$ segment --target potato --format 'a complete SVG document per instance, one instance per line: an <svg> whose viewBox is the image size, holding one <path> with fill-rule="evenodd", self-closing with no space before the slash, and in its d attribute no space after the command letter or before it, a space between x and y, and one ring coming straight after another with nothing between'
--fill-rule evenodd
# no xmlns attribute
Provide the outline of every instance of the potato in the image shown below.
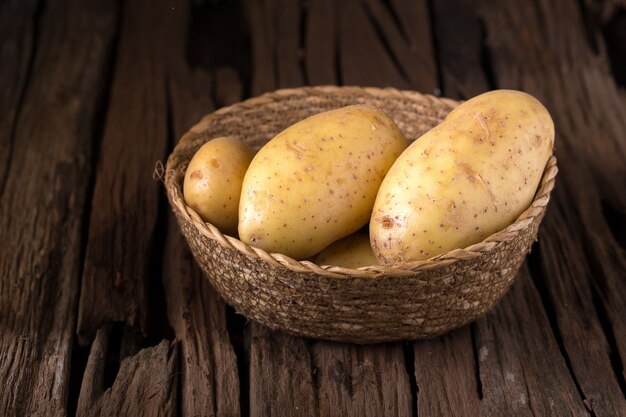
<svg viewBox="0 0 626 417"><path fill-rule="evenodd" d="M314 262L319 265L329 265L340 266L348 268L357 268L366 266L377 265L378 262L371 248L369 235L366 233L355 233L335 242L326 248L314 258Z"/></svg>
<svg viewBox="0 0 626 417"><path fill-rule="evenodd" d="M444 121L414 142L397 160L381 185L372 214L370 229L373 251L383 264L395 264L427 259L450 250L467 247L510 225L531 203L554 144L554 125L548 112L540 102L526 93L508 90L497 90L480 95L462 104L450 113Z"/></svg>
<svg viewBox="0 0 626 417"><path fill-rule="evenodd" d="M297 259L307 258L317 253L333 242L356 231L368 222L378 188L389 168L407 145L406 139L392 120L382 112L365 106L351 106L314 115L297 123L277 135L260 150L251 163L244 180L239 211L239 235L243 242L270 252L278 252Z"/></svg>
<svg viewBox="0 0 626 417"><path fill-rule="evenodd" d="M253 151L238 139L233 137L220 137L211 140L199 148L189 163L185 174L183 191L185 203L195 210L203 220L216 226L224 233L233 234L237 231L238 217L238 208L242 184L245 173L254 155Z"/></svg>

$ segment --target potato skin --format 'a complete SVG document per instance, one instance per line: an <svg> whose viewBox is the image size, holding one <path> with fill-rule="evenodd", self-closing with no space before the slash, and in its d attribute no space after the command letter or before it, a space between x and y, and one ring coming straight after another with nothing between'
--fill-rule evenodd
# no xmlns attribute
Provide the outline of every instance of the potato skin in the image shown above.
<svg viewBox="0 0 626 417"><path fill-rule="evenodd" d="M211 223L217 227L223 232L232 235L236 233L238 221L238 209L242 183L246 171L254 155L253 151L246 145L238 139L233 137L220 137L211 140L198 149L190 161L185 174L183 192L186 204L195 210L204 221Z"/></svg>
<svg viewBox="0 0 626 417"><path fill-rule="evenodd" d="M511 90L498 90L482 94L462 104L452 111L442 123L420 137L398 158L381 185L373 211L370 227L373 251L382 264L397 264L426 259L457 248L463 248L478 242L511 224L531 203L554 144L554 124L548 112L542 104L529 94Z"/></svg>
<svg viewBox="0 0 626 417"><path fill-rule="evenodd" d="M377 265L378 261L373 252L371 247L369 235L366 233L361 233L357 232L335 242L326 248L314 258L314 263L321 265L328 265L339 266L349 268L357 268L366 266Z"/></svg>
<svg viewBox="0 0 626 417"><path fill-rule="evenodd" d="M356 231L368 222L378 188L389 168L407 145L406 138L391 119L380 111L366 106L350 106L313 115L291 126L272 139L257 153L246 174L243 185L239 211L239 235L243 242L270 252L282 253L298 260L314 255L333 242Z"/></svg>

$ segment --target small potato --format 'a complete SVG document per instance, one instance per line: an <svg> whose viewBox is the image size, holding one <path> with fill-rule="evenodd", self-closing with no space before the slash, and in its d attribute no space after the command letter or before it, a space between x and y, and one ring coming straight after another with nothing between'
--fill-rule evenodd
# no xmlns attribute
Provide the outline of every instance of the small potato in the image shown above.
<svg viewBox="0 0 626 417"><path fill-rule="evenodd" d="M531 203L554 144L554 125L549 113L539 101L524 92L508 90L497 90L480 95L460 105L440 124L415 141L397 160L381 185L373 211L370 227L373 251L383 264L395 264L427 259L445 252L480 242L486 237L510 225Z"/></svg>
<svg viewBox="0 0 626 417"><path fill-rule="evenodd" d="M378 262L372 250L368 234L364 233L355 233L344 238L330 245L315 257L314 262L319 265L328 265L339 266L349 268L357 268L366 266L377 265Z"/></svg>
<svg viewBox="0 0 626 417"><path fill-rule="evenodd" d="M281 253L297 259L304 259L314 255L333 242L358 230L368 222L377 191L383 178L397 157L407 146L406 138L391 119L382 112L366 106L350 106L314 115L297 123L277 135L260 150L251 163L244 180L239 211L239 235L243 242L270 252Z"/></svg>
<svg viewBox="0 0 626 417"><path fill-rule="evenodd" d="M233 234L237 231L238 217L238 208L242 184L245 173L254 155L253 151L238 139L233 137L220 137L211 140L199 148L189 163L185 174L183 192L186 204L195 210L203 220L216 226L224 233Z"/></svg>

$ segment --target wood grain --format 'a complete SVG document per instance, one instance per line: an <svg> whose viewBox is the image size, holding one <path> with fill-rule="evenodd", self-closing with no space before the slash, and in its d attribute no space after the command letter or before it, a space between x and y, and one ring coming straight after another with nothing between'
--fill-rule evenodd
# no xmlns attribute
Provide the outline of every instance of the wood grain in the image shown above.
<svg viewBox="0 0 626 417"><path fill-rule="evenodd" d="M277 75L277 84L284 88L299 86L303 85L304 81L304 75L301 69L301 63L303 56L303 51L300 46L304 42L300 36L303 31L301 27L301 5L299 1L287 0L275 0L273 3L273 11L272 15L275 19L271 27L275 30L274 40L276 44L274 48L275 51Z"/></svg>
<svg viewBox="0 0 626 417"><path fill-rule="evenodd" d="M338 84L340 74L337 73L336 68L338 68L338 55L337 46L335 41L337 36L337 20L335 4L334 0L310 0L306 16L305 65L308 82L311 85L334 85Z"/></svg>
<svg viewBox="0 0 626 417"><path fill-rule="evenodd" d="M245 4L246 15L250 32L252 66L253 70L251 76L251 95L255 96L265 92L272 91L277 81L274 54L274 31L272 27L271 18L273 10L271 1L265 0L263 1L247 1Z"/></svg>
<svg viewBox="0 0 626 417"><path fill-rule="evenodd" d="M419 28L418 32L413 31L407 32L404 27L396 23L397 13L392 7L385 7L384 2L377 0L367 0L364 7L373 21L373 25L377 27L397 65L403 76L408 80L410 88L428 93L435 93L430 82L436 77L435 70L435 64L432 53L432 41L428 31L430 24L425 2L404 2L396 1L395 5L399 7L402 13L407 13L406 19L411 19L410 27Z"/></svg>
<svg viewBox="0 0 626 417"><path fill-rule="evenodd" d="M236 359L226 328L225 305L198 268L175 225L175 219L171 216L165 255L164 283L168 297L168 316L180 345L180 370L181 374L180 397L182 414L190 416L201 415L240 416L239 384Z"/></svg>
<svg viewBox="0 0 626 417"><path fill-rule="evenodd" d="M93 342L84 375L76 413L77 417L86 416L112 417L117 416L176 416L177 392L177 353L176 346L165 340L156 346L143 349L136 354L123 359L111 388L103 386L105 357L107 353L110 331L108 326L99 329Z"/></svg>
<svg viewBox="0 0 626 417"><path fill-rule="evenodd" d="M485 415L537 415L584 416L588 415L551 330L547 323L548 319L542 307L540 297L532 282L528 269L524 266L509 292L493 311L476 322L476 341L483 395L483 410Z"/></svg>
<svg viewBox="0 0 626 417"><path fill-rule="evenodd" d="M0 232L3 243L0 250L0 415L12 416L31 415L61 416L65 414L68 393L69 371L81 259L81 225L91 168L96 114L100 111L97 104L104 91L107 67L116 20L116 4L98 4L94 2L58 1L48 5L41 18L32 69L14 128L14 137L0 204ZM19 90L20 76L18 69L14 81ZM24 62L13 62L17 67Z"/></svg>
<svg viewBox="0 0 626 417"><path fill-rule="evenodd" d="M491 68L485 65L485 36L484 29L478 13L476 3L468 0L455 1L451 0L431 1L433 17L432 23L435 35L442 84L441 89L446 97L461 99L467 99L495 87L490 84L487 71Z"/></svg>
<svg viewBox="0 0 626 417"><path fill-rule="evenodd" d="M409 0L391 0L388 2L391 11L406 40L409 49L414 56L414 62L415 66L411 70L407 70L409 78L411 81L411 87L425 93L436 94L441 92L439 86L432 87L433 80L437 80L438 74L437 62L435 58L434 43L431 16L431 12L428 1L424 0L413 1Z"/></svg>
<svg viewBox="0 0 626 417"><path fill-rule="evenodd" d="M159 184L152 180L151 172L156 161L164 158L167 147L167 116L165 60L172 28L169 2L164 0L159 2L137 1L125 3L124 20L121 31L111 94L97 168L80 297L78 320L78 332L82 343L88 342L102 324L113 321L120 321L140 328L146 335L148 324L148 281L158 283L158 278L148 276L158 211Z"/></svg>
<svg viewBox="0 0 626 417"><path fill-rule="evenodd" d="M252 323L249 327L250 331L249 364L249 392L250 408L249 413L251 417L274 416L315 416L319 415L316 397L313 369L311 365L311 356L304 339L291 336L277 331L273 331L259 324Z"/></svg>
<svg viewBox="0 0 626 417"><path fill-rule="evenodd" d="M16 123L33 58L35 32L37 24L37 0L23 1L13 0L0 3L0 62L4 63L0 67L0 126L4 126L0 132L0 194L4 186L4 178L9 168L10 158L14 137Z"/></svg>
<svg viewBox="0 0 626 417"><path fill-rule="evenodd" d="M364 5L358 0L346 0L335 4L338 8L339 22L338 33L339 61L342 83L346 85L371 86L384 87L391 86L402 89L408 88L409 83L399 70L399 66L394 62L393 54L385 45L382 38L377 35L376 27L366 13Z"/></svg>
<svg viewBox="0 0 626 417"><path fill-rule="evenodd" d="M479 395L479 387L476 378L477 370L473 355L471 332L471 328L467 326L440 337L426 341L414 342L413 347L414 351L416 383L419 390L418 403L418 416L439 416L448 415L483 416Z"/></svg>
<svg viewBox="0 0 626 417"><path fill-rule="evenodd" d="M360 346L326 342L315 342L312 347L314 369L316 369L316 384L319 400L319 412L321 416L412 416L414 408L408 374L405 367L403 350L399 343L370 346Z"/></svg>

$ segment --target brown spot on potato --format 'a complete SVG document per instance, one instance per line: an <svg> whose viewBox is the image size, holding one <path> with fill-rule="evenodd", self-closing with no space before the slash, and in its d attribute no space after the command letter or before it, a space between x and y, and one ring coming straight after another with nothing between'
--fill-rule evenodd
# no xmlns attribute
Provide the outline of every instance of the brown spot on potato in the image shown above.
<svg viewBox="0 0 626 417"><path fill-rule="evenodd" d="M381 225L383 229L387 230L392 228L396 225L396 221L390 216L383 216L380 220Z"/></svg>
<svg viewBox="0 0 626 417"><path fill-rule="evenodd" d="M211 162L211 165L215 168L220 168L221 166L221 164L219 160L215 158L212 158L210 162Z"/></svg>
<svg viewBox="0 0 626 417"><path fill-rule="evenodd" d="M194 170L190 175L191 178L200 180L201 179L203 178L202 173L200 170Z"/></svg>

